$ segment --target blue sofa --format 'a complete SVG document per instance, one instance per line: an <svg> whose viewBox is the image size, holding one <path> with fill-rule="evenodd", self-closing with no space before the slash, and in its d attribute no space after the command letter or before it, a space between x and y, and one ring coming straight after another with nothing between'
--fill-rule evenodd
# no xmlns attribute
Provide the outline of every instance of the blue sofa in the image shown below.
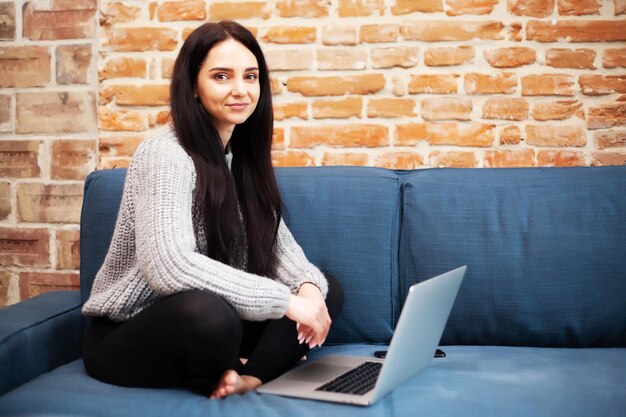
<svg viewBox="0 0 626 417"><path fill-rule="evenodd" d="M447 357L433 360L433 365L370 408L282 398L253 392L213 401L183 389L131 389L103 384L86 375L80 356L85 326L79 309L89 293L93 277L103 261L113 230L126 170L106 170L93 173L86 179L81 225L81 292L50 292L0 311L0 416L204 416L397 416L420 415L455 416L626 416L626 167L495 169L438 169L403 171L356 167L280 168L276 171L285 205L284 218L311 261L340 279L346 294L345 305L324 347L312 351L310 357L336 353L368 355L390 341L408 286L464 264L469 268L441 341Z"/></svg>

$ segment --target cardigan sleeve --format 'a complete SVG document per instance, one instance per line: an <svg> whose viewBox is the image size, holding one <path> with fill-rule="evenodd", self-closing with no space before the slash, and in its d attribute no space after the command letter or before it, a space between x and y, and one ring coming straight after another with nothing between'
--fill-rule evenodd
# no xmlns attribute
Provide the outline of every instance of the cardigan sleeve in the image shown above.
<svg viewBox="0 0 626 417"><path fill-rule="evenodd" d="M311 283L317 286L325 299L328 289L328 283L325 277L321 271L307 259L302 249L296 241L291 233L281 218L277 235L276 250L278 258L278 269L277 267L278 278L281 282L288 286L292 293L296 294L303 283Z"/></svg>
<svg viewBox="0 0 626 417"><path fill-rule="evenodd" d="M229 302L242 318L248 320L263 320L283 317L291 294L288 286L268 278L245 272L197 253L192 214L193 194L195 183L195 170L191 159L176 141L144 141L135 156L133 175L134 195L136 211L136 251L138 269L151 288L161 296L192 289L208 290L222 297Z"/></svg>

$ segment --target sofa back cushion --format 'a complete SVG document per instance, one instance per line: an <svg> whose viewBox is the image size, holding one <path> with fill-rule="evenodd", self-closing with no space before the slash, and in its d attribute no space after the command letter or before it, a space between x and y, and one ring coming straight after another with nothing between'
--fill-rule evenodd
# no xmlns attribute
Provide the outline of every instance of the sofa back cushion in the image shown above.
<svg viewBox="0 0 626 417"><path fill-rule="evenodd" d="M398 249L400 185L397 175L391 171L371 168L326 168L277 168L277 177L285 207L283 214L286 223L309 259L323 271L334 275L343 286L345 297L344 309L334 324L327 342L387 342L391 337L397 301L397 253ZM81 295L84 302L89 296L94 278L105 258L113 233L123 189L126 169L95 171L86 179L81 224Z"/></svg>
<svg viewBox="0 0 626 417"><path fill-rule="evenodd" d="M394 172L382 169L355 167L320 167L316 168L277 168L277 176L285 208L283 216L296 240L302 247L309 260L322 270L336 277L344 289L345 301L343 311L333 325L327 342L389 342L392 332L393 320L397 306L397 253L398 249L400 186L398 177Z"/></svg>
<svg viewBox="0 0 626 417"><path fill-rule="evenodd" d="M111 241L119 209L127 169L112 169L95 171L86 178L84 189L83 204L81 213L80 244L81 261L80 266L80 283L81 296L83 304L89 297L94 278L103 263Z"/></svg>
<svg viewBox="0 0 626 417"><path fill-rule="evenodd" d="M442 339L444 344L475 344L578 347L585 346L625 346L626 339L626 167L515 169L440 169L414 172L404 176L403 215L400 256L400 286L403 295L412 283L424 280L463 264L468 264L468 270Z"/></svg>

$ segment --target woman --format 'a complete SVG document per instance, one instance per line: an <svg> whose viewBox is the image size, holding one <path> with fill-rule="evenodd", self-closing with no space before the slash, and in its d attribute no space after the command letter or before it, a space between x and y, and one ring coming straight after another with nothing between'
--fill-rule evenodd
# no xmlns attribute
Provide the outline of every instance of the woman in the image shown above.
<svg viewBox="0 0 626 417"><path fill-rule="evenodd" d="M118 385L153 387L189 386L219 398L250 390L288 370L313 347L323 344L331 325L343 304L343 293L335 279L323 274L308 261L281 218L281 202L270 159L273 122L268 70L261 49L251 33L237 23L226 21L201 25L186 40L175 63L171 88L171 105L173 126L147 139L138 147L128 171L120 211L109 251L95 279L90 297L83 307L83 314L94 317L85 344L84 363L89 374L100 380Z"/></svg>

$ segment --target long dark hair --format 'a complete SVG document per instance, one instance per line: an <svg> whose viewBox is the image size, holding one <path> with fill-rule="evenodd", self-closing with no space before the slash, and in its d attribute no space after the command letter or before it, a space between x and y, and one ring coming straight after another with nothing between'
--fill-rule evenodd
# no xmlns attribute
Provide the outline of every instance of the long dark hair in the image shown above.
<svg viewBox="0 0 626 417"><path fill-rule="evenodd" d="M215 23L206 23L191 33L183 45L175 62L170 90L172 119L177 136L182 146L193 160L197 175L195 195L203 217L208 247L208 256L221 262L237 265L242 259L233 259L241 251L232 250L245 233L247 244L247 271L264 276L275 277L277 260L274 248L281 212L281 201L271 162L271 144L273 132L273 115L269 73L261 48L252 34L242 26L232 21L222 21ZM228 39L234 39L242 44L253 53L257 60L259 71L260 94L255 110L245 122L235 126L229 145L233 155L231 172L226 162L223 145L217 130L195 95L198 73L210 50L217 44ZM243 214L243 225L240 219L238 209L238 200Z"/></svg>

